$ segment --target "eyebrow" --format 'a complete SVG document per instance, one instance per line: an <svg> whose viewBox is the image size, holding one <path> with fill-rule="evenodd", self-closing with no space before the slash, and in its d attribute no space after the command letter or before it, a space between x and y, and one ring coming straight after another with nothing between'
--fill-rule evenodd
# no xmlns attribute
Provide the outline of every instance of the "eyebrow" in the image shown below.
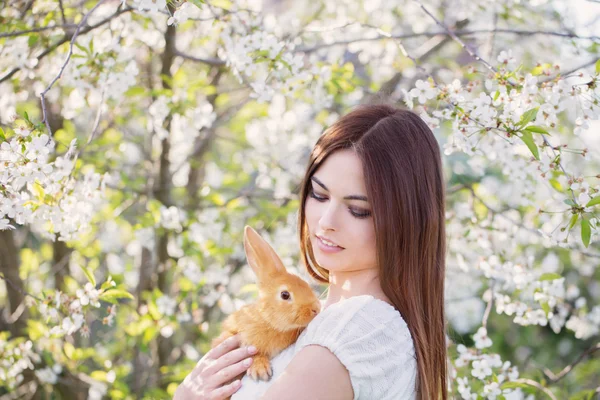
<svg viewBox="0 0 600 400"><path fill-rule="evenodd" d="M350 196L346 196L342 199L349 200L357 200L368 201L368 200L366 196L358 195L348 195ZM312 175L311 180L315 182L323 188L324 190L329 191L329 189L318 179L314 176L313 177Z"/></svg>

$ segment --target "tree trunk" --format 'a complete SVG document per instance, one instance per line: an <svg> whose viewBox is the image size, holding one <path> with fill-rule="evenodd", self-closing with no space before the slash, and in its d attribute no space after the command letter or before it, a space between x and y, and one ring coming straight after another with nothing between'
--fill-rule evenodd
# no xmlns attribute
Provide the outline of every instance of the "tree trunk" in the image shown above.
<svg viewBox="0 0 600 400"><path fill-rule="evenodd" d="M28 311L25 304L25 291L23 282L19 275L19 269L18 250L15 244L14 235L14 231L10 230L0 230L0 273L2 274L8 297L8 309L5 309L5 318L12 336L25 336L25 330L28 317Z"/></svg>

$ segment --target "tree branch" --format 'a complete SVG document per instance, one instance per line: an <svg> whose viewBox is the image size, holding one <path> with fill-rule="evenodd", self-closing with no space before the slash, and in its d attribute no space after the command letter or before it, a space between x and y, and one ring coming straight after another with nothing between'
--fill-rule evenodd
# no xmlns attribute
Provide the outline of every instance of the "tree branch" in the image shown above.
<svg viewBox="0 0 600 400"><path fill-rule="evenodd" d="M87 33L109 22L114 18L122 14L133 10L132 6L127 8L119 9L118 8L116 12L95 24L96 25L91 25L81 30L80 35ZM41 60L51 53L57 48L71 39L71 35L67 34L64 37L53 44L37 56L38 65ZM0 83L1 83L9 79L16 73L21 70L21 67L15 67L10 71L2 77L0 79Z"/></svg>
<svg viewBox="0 0 600 400"><path fill-rule="evenodd" d="M491 291L490 295L490 299L486 307L482 321L482 326L487 329L487 323L493 306L494 300L494 292L495 282L493 281L491 286L490 287L490 291Z"/></svg>
<svg viewBox="0 0 600 400"><path fill-rule="evenodd" d="M515 382L524 383L531 386L535 387L540 390L544 392L549 397L553 400L557 400L557 399L553 393L547 388L543 386L539 383L533 380L529 379L522 378L514 381Z"/></svg>
<svg viewBox="0 0 600 400"><path fill-rule="evenodd" d="M419 0L414 0L426 14L427 14L451 37L465 49L471 57L485 65L489 70L495 73L497 70L485 60L482 58L464 42L451 30L434 16Z"/></svg>
<svg viewBox="0 0 600 400"><path fill-rule="evenodd" d="M4 33L0 33L0 38L16 37L19 36L31 33L42 32L44 31L58 29L75 28L78 24L64 24L62 25L58 25L42 27L28 29L28 30L10 32Z"/></svg>
<svg viewBox="0 0 600 400"><path fill-rule="evenodd" d="M573 68L565 72L560 72L559 75L563 77L567 76L579 70L596 64L597 61L600 60L600 56L595 58L583 64ZM559 76L558 75L541 81L540 83L544 83L555 79Z"/></svg>
<svg viewBox="0 0 600 400"><path fill-rule="evenodd" d="M204 58L196 57L189 55L177 50L175 50L175 55L187 60L207 64L213 66L223 66L227 63L225 61L217 58Z"/></svg>
<svg viewBox="0 0 600 400"><path fill-rule="evenodd" d="M459 38L445 25L440 21L418 0L414 0L424 11L458 43L477 61L481 62L485 66L492 72L497 73L497 69L490 64L484 59L482 58L473 50L465 43ZM547 138L542 134L542 139L547 146L549 146L554 156L556 157L556 153L554 148L549 142ZM560 159L557 163L567 178L569 177ZM579 205L572 190L571 192L575 205ZM509 80L507 81L514 86L515 84Z"/></svg>
<svg viewBox="0 0 600 400"><path fill-rule="evenodd" d="M47 117L47 113L45 101L45 94L51 89L54 84L62 75L71 57L73 50L73 46L81 28L86 22L88 18L105 0L100 0L82 19L78 25L74 33L70 42L69 50L66 58L58 74L45 89L44 91L40 93L42 107L43 117L43 121L46 125L48 131L48 135L52 137L52 131Z"/></svg>
<svg viewBox="0 0 600 400"><path fill-rule="evenodd" d="M65 10L64 9L63 2L62 0L58 0L59 2L59 6L61 11L61 15L63 24L66 24Z"/></svg>
<svg viewBox="0 0 600 400"><path fill-rule="evenodd" d="M572 363L566 366L562 371L557 374L552 373L549 369L545 368L544 373L548 378L551 383L556 383L573 370L574 367L579 363L587 356L591 356L595 352L600 349L600 343L596 343L596 344L586 350Z"/></svg>
<svg viewBox="0 0 600 400"><path fill-rule="evenodd" d="M459 37L486 33L493 34L514 34L520 36L534 36L539 35L554 36L582 40L600 40L600 36L581 36L571 33L566 33L538 30L535 31L501 28L495 29L484 29L462 30L452 31L453 35ZM446 30L443 31L385 35L381 34L372 38L365 38L342 40L329 43L324 43L309 47L300 47L296 50L308 53L321 49L341 45L345 45L353 43L376 41L387 39L407 39L421 37L452 36L452 34Z"/></svg>

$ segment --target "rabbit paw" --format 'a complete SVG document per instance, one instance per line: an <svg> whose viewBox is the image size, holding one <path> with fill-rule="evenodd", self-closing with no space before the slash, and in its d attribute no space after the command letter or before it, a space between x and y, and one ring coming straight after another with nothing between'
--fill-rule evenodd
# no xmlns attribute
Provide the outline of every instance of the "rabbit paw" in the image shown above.
<svg viewBox="0 0 600 400"><path fill-rule="evenodd" d="M266 381L270 380L272 374L272 370L269 358L263 355L258 355L254 357L253 362L247 372L251 378L257 381L260 380Z"/></svg>

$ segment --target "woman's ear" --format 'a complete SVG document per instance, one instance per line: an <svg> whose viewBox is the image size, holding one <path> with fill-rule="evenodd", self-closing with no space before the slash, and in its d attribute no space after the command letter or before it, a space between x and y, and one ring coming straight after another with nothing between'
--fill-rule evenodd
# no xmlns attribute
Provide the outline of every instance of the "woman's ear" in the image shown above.
<svg viewBox="0 0 600 400"><path fill-rule="evenodd" d="M249 264L257 277L259 282L266 281L269 275L280 273L286 270L280 258L271 246L252 228L246 225L244 231L244 247L246 256Z"/></svg>

